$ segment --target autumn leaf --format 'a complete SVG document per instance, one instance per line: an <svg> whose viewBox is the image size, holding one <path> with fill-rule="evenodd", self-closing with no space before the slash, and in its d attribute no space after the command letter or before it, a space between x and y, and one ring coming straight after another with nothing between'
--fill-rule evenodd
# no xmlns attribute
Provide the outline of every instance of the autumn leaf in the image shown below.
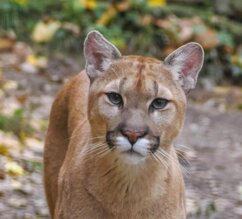
<svg viewBox="0 0 242 219"><path fill-rule="evenodd" d="M112 19L117 13L116 9L111 5L110 6L102 15L97 21L98 26L99 25L106 26Z"/></svg>
<svg viewBox="0 0 242 219"><path fill-rule="evenodd" d="M205 49L211 49L217 47L219 44L218 36L216 31L212 29L208 28L204 28L204 31L199 32L195 33L195 38L194 38L196 42L200 43L203 47Z"/></svg>
<svg viewBox="0 0 242 219"><path fill-rule="evenodd" d="M130 10L131 4L129 1L123 1L121 2L116 4L116 8L117 8L119 12L127 11L129 8Z"/></svg>
<svg viewBox="0 0 242 219"><path fill-rule="evenodd" d="M94 10L97 6L97 1L95 0L80 0L80 2L84 7L85 8L89 10Z"/></svg>
<svg viewBox="0 0 242 219"><path fill-rule="evenodd" d="M13 162L8 162L5 166L5 170L9 175L14 176L20 176L24 174L24 171L22 167L17 163L12 161Z"/></svg>
<svg viewBox="0 0 242 219"><path fill-rule="evenodd" d="M5 145L0 144L0 155L6 156L10 156L9 155L8 147Z"/></svg>
<svg viewBox="0 0 242 219"><path fill-rule="evenodd" d="M166 0L148 0L148 5L149 5L153 7L162 7L166 5Z"/></svg>
<svg viewBox="0 0 242 219"><path fill-rule="evenodd" d="M12 39L8 37L0 37L0 50L9 50L13 48L15 41Z"/></svg>
<svg viewBox="0 0 242 219"><path fill-rule="evenodd" d="M32 34L32 39L36 42L41 43L45 43L50 41L54 36L57 30L61 27L61 23L58 21L50 21L46 23L42 21L38 22L34 29L34 30Z"/></svg>
<svg viewBox="0 0 242 219"><path fill-rule="evenodd" d="M22 6L27 6L28 2L28 0L15 0L15 2Z"/></svg>
<svg viewBox="0 0 242 219"><path fill-rule="evenodd" d="M4 90L8 90L6 91L12 90L16 90L18 86L18 83L17 82L12 80L8 80L7 82L6 80L3 86Z"/></svg>
<svg viewBox="0 0 242 219"><path fill-rule="evenodd" d="M39 68L46 68L47 66L47 61L46 57L42 56L36 56L32 54L28 56L27 57L26 61L30 64L35 66Z"/></svg>

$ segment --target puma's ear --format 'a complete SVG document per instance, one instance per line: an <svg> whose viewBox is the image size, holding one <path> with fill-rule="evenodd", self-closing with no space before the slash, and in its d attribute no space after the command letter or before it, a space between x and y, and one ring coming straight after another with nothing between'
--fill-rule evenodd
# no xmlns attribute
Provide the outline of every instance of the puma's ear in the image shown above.
<svg viewBox="0 0 242 219"><path fill-rule="evenodd" d="M175 80L179 81L184 90L187 90L195 88L198 76L199 73L202 67L204 58L204 53L203 49L200 44L192 42L180 47L169 55L168 56L165 60L164 62L166 66L170 69L174 79Z"/></svg>
<svg viewBox="0 0 242 219"><path fill-rule="evenodd" d="M91 31L87 36L84 43L84 54L86 62L86 71L91 81L92 81L106 71L115 59L121 58L121 54L116 47L106 40L100 33L96 31Z"/></svg>

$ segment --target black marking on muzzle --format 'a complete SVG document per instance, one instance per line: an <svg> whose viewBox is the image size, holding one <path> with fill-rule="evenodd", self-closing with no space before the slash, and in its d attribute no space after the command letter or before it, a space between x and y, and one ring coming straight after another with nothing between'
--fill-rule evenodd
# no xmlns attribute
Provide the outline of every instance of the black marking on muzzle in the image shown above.
<svg viewBox="0 0 242 219"><path fill-rule="evenodd" d="M160 144L160 137L159 136L155 136L156 142L156 143L152 145L151 152L153 153L159 148Z"/></svg>
<svg viewBox="0 0 242 219"><path fill-rule="evenodd" d="M106 141L110 149L114 147L113 137L114 135L114 131L108 131L106 134Z"/></svg>

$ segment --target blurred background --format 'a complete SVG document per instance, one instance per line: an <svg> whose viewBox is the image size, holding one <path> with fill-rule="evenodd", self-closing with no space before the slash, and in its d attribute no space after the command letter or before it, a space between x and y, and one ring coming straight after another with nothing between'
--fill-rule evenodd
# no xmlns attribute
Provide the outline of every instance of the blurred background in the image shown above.
<svg viewBox="0 0 242 219"><path fill-rule="evenodd" d="M125 54L138 54L162 59L179 46L191 41L199 42L205 49L205 63L200 75L197 88L188 94L189 104L185 126L175 145L179 152L187 189L187 207L188 219L242 219L242 213L242 28L242 0L143 0L102 1L90 0L0 0L0 219L20 219L49 218L44 197L42 182L42 159L44 139L48 124L49 110L58 90L68 78L79 72L84 66L83 51L83 42L86 35L90 30L98 30Z"/></svg>

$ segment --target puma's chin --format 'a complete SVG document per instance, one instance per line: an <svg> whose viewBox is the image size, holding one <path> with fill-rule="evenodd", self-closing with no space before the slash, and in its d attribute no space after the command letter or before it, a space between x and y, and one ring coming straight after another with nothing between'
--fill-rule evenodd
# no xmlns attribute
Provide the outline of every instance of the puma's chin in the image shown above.
<svg viewBox="0 0 242 219"><path fill-rule="evenodd" d="M145 161L147 157L140 154L136 152L132 151L127 151L125 152L121 152L121 154L120 154L123 161L128 164L135 165L139 164Z"/></svg>

